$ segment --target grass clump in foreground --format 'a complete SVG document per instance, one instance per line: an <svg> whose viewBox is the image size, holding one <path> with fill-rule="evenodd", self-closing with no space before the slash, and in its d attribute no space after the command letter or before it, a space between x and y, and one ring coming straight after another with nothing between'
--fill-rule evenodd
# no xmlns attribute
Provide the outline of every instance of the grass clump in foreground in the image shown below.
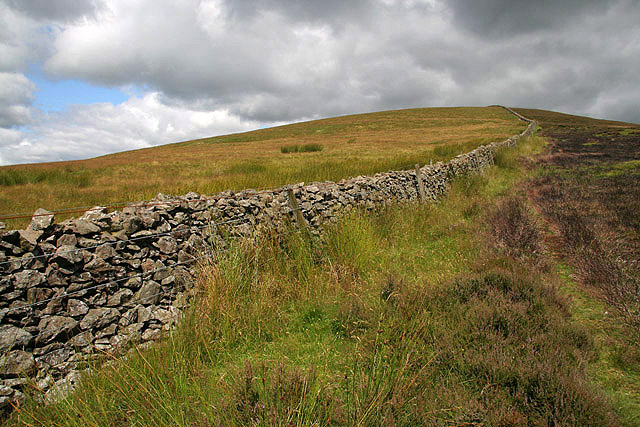
<svg viewBox="0 0 640 427"><path fill-rule="evenodd" d="M517 240L501 239L502 246L486 246L487 210L490 218L500 217L502 208L492 208L495 197L502 197L521 171L517 169L493 167L485 177L476 175L458 180L445 200L436 205L391 206L375 212L354 212L332 227L320 239L299 231L282 236L266 236L258 244L232 243L230 249L202 268L198 285L203 292L177 329L164 340L145 350L138 349L85 377L80 388L60 403L44 407L30 401L12 416L8 424L43 425L391 425L612 425L617 421L609 405L585 378L584 367L596 356L590 335L570 318L567 302L555 289L552 273L519 256ZM528 246L534 243L536 232L525 232ZM535 227L535 221L527 220L514 228ZM521 150L541 143L533 138ZM494 235L510 228L496 225ZM520 211L511 222L528 216Z"/></svg>
<svg viewBox="0 0 640 427"><path fill-rule="evenodd" d="M316 152L324 150L322 144L295 144L293 145L282 146L280 150L282 154L283 153L289 153L310 152Z"/></svg>

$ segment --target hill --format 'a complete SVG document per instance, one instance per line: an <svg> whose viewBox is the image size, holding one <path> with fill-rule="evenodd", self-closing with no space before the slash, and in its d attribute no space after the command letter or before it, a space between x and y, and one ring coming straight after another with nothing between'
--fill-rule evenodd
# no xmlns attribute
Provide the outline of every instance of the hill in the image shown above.
<svg viewBox="0 0 640 427"><path fill-rule="evenodd" d="M396 204L373 210L352 211L317 235L294 229L285 234L266 235L259 242L227 240L223 250L199 266L196 288L198 296L176 330L150 348L133 347L125 358L111 358L107 365L94 364L70 398L46 407L31 399L7 420L8 425L632 425L640 422L640 326L637 322L640 306L637 294L640 233L637 208L640 144L638 125L604 121L539 110L515 110L542 123L538 136L521 139L515 148L497 151L494 165L484 173L457 177L448 195L435 204Z"/></svg>
<svg viewBox="0 0 640 427"><path fill-rule="evenodd" d="M259 189L303 181L333 180L394 169L412 168L416 163L424 164L432 160L446 160L488 142L501 140L522 130L524 125L500 107L482 108L431 108L389 111L324 119L238 134L203 139L114 154L86 160L0 167L0 214L31 213L40 207L57 210L79 206L92 206L150 199L160 192L177 196L192 191L205 194L213 194L224 190ZM323 151L285 154L282 150L295 145L319 149ZM24 226L28 220L8 221L11 227Z"/></svg>

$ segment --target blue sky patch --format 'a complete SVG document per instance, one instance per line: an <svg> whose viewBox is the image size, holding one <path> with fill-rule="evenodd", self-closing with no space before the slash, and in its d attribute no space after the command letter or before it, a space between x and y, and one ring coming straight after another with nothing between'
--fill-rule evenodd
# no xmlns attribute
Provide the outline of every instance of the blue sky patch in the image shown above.
<svg viewBox="0 0 640 427"><path fill-rule="evenodd" d="M26 76L38 86L34 94L35 98L34 105L46 112L52 112L65 110L68 106L76 104L85 104L108 102L117 105L129 99L129 95L124 92L119 88L109 88L92 85L78 80L49 80L39 67L35 66L31 66Z"/></svg>

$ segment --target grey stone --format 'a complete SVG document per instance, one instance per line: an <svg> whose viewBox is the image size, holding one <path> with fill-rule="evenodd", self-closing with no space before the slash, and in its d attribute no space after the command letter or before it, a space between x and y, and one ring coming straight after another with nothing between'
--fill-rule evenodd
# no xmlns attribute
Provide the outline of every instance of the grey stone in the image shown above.
<svg viewBox="0 0 640 427"><path fill-rule="evenodd" d="M89 307L84 301L77 299L70 299L67 304L67 312L73 317L82 316L89 312Z"/></svg>
<svg viewBox="0 0 640 427"><path fill-rule="evenodd" d="M123 229L128 236L140 230L144 225L143 221L140 217L136 216L131 216L124 220L122 225Z"/></svg>
<svg viewBox="0 0 640 427"><path fill-rule="evenodd" d="M78 246L82 247L83 248L92 248L96 246L100 243L98 240L90 238L84 237L79 237L78 240Z"/></svg>
<svg viewBox="0 0 640 427"><path fill-rule="evenodd" d="M35 287L45 282L45 275L39 271L33 270L26 270L19 272L14 275L14 286L18 289L26 289L30 288Z"/></svg>
<svg viewBox="0 0 640 427"><path fill-rule="evenodd" d="M10 325L2 325L0 328L0 355L14 348L18 349L29 346L29 345L33 338L33 335L23 329Z"/></svg>
<svg viewBox="0 0 640 427"><path fill-rule="evenodd" d="M138 306L137 313L137 322L141 323L149 321L151 318L152 309L147 307L142 306Z"/></svg>
<svg viewBox="0 0 640 427"><path fill-rule="evenodd" d="M59 237L56 243L57 247L64 246L73 246L73 247L77 246L78 242L77 237L73 234L63 234L63 235Z"/></svg>
<svg viewBox="0 0 640 427"><path fill-rule="evenodd" d="M171 325L175 324L177 317L177 312L174 310L168 309L156 308L151 315L151 319L159 321L162 325L166 324Z"/></svg>
<svg viewBox="0 0 640 427"><path fill-rule="evenodd" d="M36 247L38 243L38 239L42 236L43 232L38 230L25 229L27 230L19 230L20 240L20 247L23 251L27 252L32 251Z"/></svg>
<svg viewBox="0 0 640 427"><path fill-rule="evenodd" d="M117 320L119 316L119 311L114 308L98 308L94 309L90 309L80 323L81 330L94 329L101 329Z"/></svg>
<svg viewBox="0 0 640 427"><path fill-rule="evenodd" d="M36 231L45 230L53 224L54 220L54 214L51 212L41 208L38 208L34 213L31 222L28 227L30 229Z"/></svg>
<svg viewBox="0 0 640 427"><path fill-rule="evenodd" d="M60 380L56 381L55 385L50 388L45 395L45 403L53 403L62 399L65 397L80 384L81 380L81 373L74 371L72 371L64 378Z"/></svg>
<svg viewBox="0 0 640 427"><path fill-rule="evenodd" d="M30 304L48 299L57 293L53 289L37 288L29 288L26 294L27 302Z"/></svg>
<svg viewBox="0 0 640 427"><path fill-rule="evenodd" d="M80 219L76 219L73 225L74 232L80 235L89 235L100 232L101 228L95 224L86 220Z"/></svg>
<svg viewBox="0 0 640 427"><path fill-rule="evenodd" d="M135 296L135 301L145 305L156 304L160 301L162 289L160 285L156 282L152 280L145 280L144 283Z"/></svg>
<svg viewBox="0 0 640 427"><path fill-rule="evenodd" d="M106 337L109 337L115 334L118 327L117 323L112 323L112 324L96 332L96 338L99 339Z"/></svg>
<svg viewBox="0 0 640 427"><path fill-rule="evenodd" d="M74 330L78 325L79 322L69 317L59 316L49 316L51 317L46 317L41 320L38 325L38 329L40 332L35 341L40 345L46 345L59 338L59 337L65 340L69 338Z"/></svg>
<svg viewBox="0 0 640 427"><path fill-rule="evenodd" d="M70 341L71 346L78 348L84 348L92 344L94 338L92 332L88 330L74 336Z"/></svg>
<svg viewBox="0 0 640 427"><path fill-rule="evenodd" d="M164 236L159 238L157 242L153 245L159 248L162 253L167 254L175 253L177 249L177 244L176 240L172 237L168 236Z"/></svg>
<svg viewBox="0 0 640 427"><path fill-rule="evenodd" d="M63 245L58 247L52 260L54 262L63 263L60 265L72 265L81 262L84 258L82 252L82 250L74 246L67 245Z"/></svg>
<svg viewBox="0 0 640 427"><path fill-rule="evenodd" d="M152 329L150 328L145 330L142 334L141 338L143 341L147 341L156 340L160 338L162 334L162 330L160 329Z"/></svg>
<svg viewBox="0 0 640 427"><path fill-rule="evenodd" d="M106 245L96 248L96 249L94 253L95 257L98 258L105 260L109 260L116 256L116 252L112 245Z"/></svg>
<svg viewBox="0 0 640 427"><path fill-rule="evenodd" d="M115 293L113 295L109 296L107 302L107 306L114 307L123 305L129 301L133 296L133 292L129 289L124 288L119 290Z"/></svg>
<svg viewBox="0 0 640 427"><path fill-rule="evenodd" d="M62 347L52 351L42 356L38 357L36 361L40 369L46 369L60 365L68 361L71 356L74 352L72 348L66 347Z"/></svg>
<svg viewBox="0 0 640 427"><path fill-rule="evenodd" d="M7 354L0 357L0 375L3 377L29 376L34 372L36 365L32 354L21 350L14 350Z"/></svg>

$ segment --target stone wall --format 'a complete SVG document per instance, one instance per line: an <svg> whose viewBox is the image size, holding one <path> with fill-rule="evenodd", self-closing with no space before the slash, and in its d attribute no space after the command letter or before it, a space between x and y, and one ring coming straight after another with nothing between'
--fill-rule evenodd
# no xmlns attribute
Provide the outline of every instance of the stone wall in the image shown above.
<svg viewBox="0 0 640 427"><path fill-rule="evenodd" d="M193 291L190 267L214 247L222 228L232 235L249 236L266 228L283 230L292 219L300 221L299 212L309 228L317 230L321 224L336 219L347 209L420 199L416 171L392 171L372 176L361 176L340 181L301 184L265 191L224 192L212 197L191 193L181 197L159 195L152 201L135 203L119 211L109 212L107 208L95 207L78 218L56 223L53 214L38 209L26 230L0 231L0 408L9 406L9 401L20 401L30 383L51 395L73 384L77 377L76 365L98 350L111 351L131 341L149 341L158 337L175 323ZM537 124L509 110L529 125L522 133L506 140L479 147L448 162L425 166L419 169L424 189L424 198L433 200L446 191L448 182L455 176L484 169L491 165L497 148L512 145L535 130Z"/></svg>

